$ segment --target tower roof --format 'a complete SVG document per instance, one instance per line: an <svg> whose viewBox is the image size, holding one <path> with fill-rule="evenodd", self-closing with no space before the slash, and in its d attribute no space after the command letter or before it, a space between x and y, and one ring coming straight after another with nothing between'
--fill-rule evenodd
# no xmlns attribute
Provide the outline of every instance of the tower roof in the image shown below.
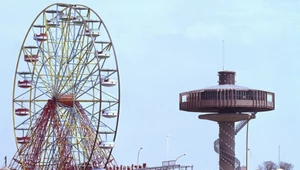
<svg viewBox="0 0 300 170"><path fill-rule="evenodd" d="M223 85L212 86L202 89L205 90L226 90L224 89L230 90L228 89L234 90L232 89L239 90L250 90L250 88L246 87L233 84L221 84Z"/></svg>

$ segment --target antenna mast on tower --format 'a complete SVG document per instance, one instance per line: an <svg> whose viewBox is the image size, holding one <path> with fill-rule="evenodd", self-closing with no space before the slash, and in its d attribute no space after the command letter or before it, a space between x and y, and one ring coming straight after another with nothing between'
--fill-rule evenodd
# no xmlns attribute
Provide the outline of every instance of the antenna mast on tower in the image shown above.
<svg viewBox="0 0 300 170"><path fill-rule="evenodd" d="M223 70L224 72L225 58L224 51L225 49L224 44L224 40L222 40L222 60Z"/></svg>

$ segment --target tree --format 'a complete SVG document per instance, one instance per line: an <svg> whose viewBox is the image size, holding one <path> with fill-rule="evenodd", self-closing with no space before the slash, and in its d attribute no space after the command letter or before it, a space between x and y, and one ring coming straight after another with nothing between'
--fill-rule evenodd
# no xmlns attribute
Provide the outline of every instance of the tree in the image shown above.
<svg viewBox="0 0 300 170"><path fill-rule="evenodd" d="M276 170L277 168L277 167L276 163L275 163L271 161L267 161L265 162L257 168L259 169L257 170Z"/></svg>
<svg viewBox="0 0 300 170"><path fill-rule="evenodd" d="M292 164L285 162L280 162L279 168L280 168L284 170L293 170L293 166L294 167Z"/></svg>
<svg viewBox="0 0 300 170"><path fill-rule="evenodd" d="M275 163L271 161L267 161L265 162L261 165L259 165L258 170L277 170L277 168L280 169L278 168L285 170L293 170L293 166L294 168L293 164L285 162L280 162L279 166Z"/></svg>

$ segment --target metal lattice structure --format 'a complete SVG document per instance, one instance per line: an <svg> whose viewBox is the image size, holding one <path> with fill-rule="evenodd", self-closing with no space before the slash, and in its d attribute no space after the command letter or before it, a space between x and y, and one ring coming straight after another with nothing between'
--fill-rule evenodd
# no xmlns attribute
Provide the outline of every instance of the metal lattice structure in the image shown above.
<svg viewBox="0 0 300 170"><path fill-rule="evenodd" d="M31 25L23 41L17 61L14 82L12 107L14 132L15 136L17 151L9 166L12 169L25 169L29 170L58 169L70 170L89 169L106 169L117 165L112 155L116 137L120 110L120 89L118 65L115 50L109 33L103 21L95 11L85 5L78 5L57 3L49 6L40 12Z"/></svg>
<svg viewBox="0 0 300 170"><path fill-rule="evenodd" d="M247 124L249 120L255 118L255 113L265 111L270 111L275 109L275 93L260 90L252 89L246 87L235 85L235 72L231 71L219 71L219 85L202 89L186 92L180 94L180 110L195 112L206 112L212 114L205 114L199 115L199 119L204 119L218 122L219 126L219 138L214 143L214 149L219 155L219 164L220 170L240 170L240 161L236 158L235 151L235 135ZM236 128L234 123L239 121L242 121Z"/></svg>

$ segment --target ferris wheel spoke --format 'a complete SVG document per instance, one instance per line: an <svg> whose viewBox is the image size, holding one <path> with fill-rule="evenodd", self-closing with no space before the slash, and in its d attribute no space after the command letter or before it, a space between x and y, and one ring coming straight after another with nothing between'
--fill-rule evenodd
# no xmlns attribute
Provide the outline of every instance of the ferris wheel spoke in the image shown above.
<svg viewBox="0 0 300 170"><path fill-rule="evenodd" d="M71 52L69 56L70 60L72 60L74 55L75 56L77 56L73 54L76 54L76 50L78 49L82 49L80 50L81 52L84 48L84 41L85 39L83 35L82 37L83 31L84 33L84 29L81 25L80 27L77 31L73 30L74 36L75 37L73 41L74 41L73 44L70 45Z"/></svg>
<svg viewBox="0 0 300 170"><path fill-rule="evenodd" d="M97 136L95 136L96 129L95 129L89 125L91 125L91 121L90 123L89 119L83 110L78 101L76 104L78 111L79 109L80 115L83 117L80 117L84 120L80 122L82 123L81 127L84 127L81 135L86 136L86 134L89 134L94 136L93 139ZM100 162L99 158L105 159L106 157L107 159L106 153L100 149L98 145L94 145L94 142L90 143L87 141L94 141L90 139L91 140L83 140L83 141L85 148L89 148L90 147L94 149L93 155L95 156L92 158L94 161L98 161L99 164L101 164L102 160Z"/></svg>
<svg viewBox="0 0 300 170"><path fill-rule="evenodd" d="M47 83L49 85L46 87L51 87L48 89L52 90L54 76L54 71L52 66L52 62L51 61L52 57L53 56L49 55L49 51L43 44L45 43L38 45L39 51L40 53L41 51L41 55L42 61L37 62L34 67L34 72L36 72L40 74L43 71L46 76L44 77L47 79L44 79L43 83ZM40 69L41 68L43 69Z"/></svg>
<svg viewBox="0 0 300 170"><path fill-rule="evenodd" d="M39 48L39 52L43 53L42 54L41 57L42 55L42 64L49 63L46 65L49 65L49 69L48 67L45 67L45 69L48 69L49 75L54 75L54 71L52 66L52 62L53 54L51 54L51 51L49 47L49 44L48 40L44 43L37 44L38 48ZM49 77L52 78L51 81L53 81L53 78L54 77Z"/></svg>
<svg viewBox="0 0 300 170"><path fill-rule="evenodd" d="M99 96L96 96L93 94L97 92L91 93L89 93L89 91L90 89L85 91L83 90L82 89L81 93L77 93L76 98L76 100L81 100L79 99L83 96L82 95L90 96L89 97L93 98L93 102L94 101L97 103L101 101ZM99 91L98 93L100 93Z"/></svg>
<svg viewBox="0 0 300 170"><path fill-rule="evenodd" d="M66 22L62 22L61 32L59 37L58 40L53 42L55 49L53 50L55 54L56 58L54 65L55 69L55 75L60 75L60 70L62 69L57 69L57 67L60 68L66 63L67 57L63 57L66 56L68 56L69 43L71 43L70 37L72 38L71 30L70 26L70 21ZM57 82L54 82L56 86L57 86ZM70 14L70 12L68 12L68 17ZM55 78L59 80L59 77L57 77ZM58 54L62 53L61 54L61 55ZM56 34L57 36L57 33ZM60 56L62 57L59 57Z"/></svg>
<svg viewBox="0 0 300 170"><path fill-rule="evenodd" d="M38 72L37 66L38 68L41 64L42 66L42 62L41 61L37 61L34 65L33 63L33 68L30 67L28 62L27 64L29 71L30 72L19 72L19 76L21 74L25 75L22 77L24 77L24 81L25 80L31 81L31 77L25 77L26 74L32 75L34 81L35 80L35 77L39 76L35 73ZM28 52L30 53L26 52L29 50L27 49L24 47L23 46L24 55L33 55L32 52ZM47 80L43 80L44 84L45 83L49 82ZM32 85L35 85L33 81ZM48 86L45 87L49 87L49 83ZM40 62L40 65L39 64Z"/></svg>
<svg viewBox="0 0 300 170"><path fill-rule="evenodd" d="M58 86L60 87L59 94L61 93L64 88L65 88L68 84L70 88L70 83L71 81L72 82L72 78L77 77L79 72L80 71L76 71L85 67L85 61L83 61L82 65L81 62L84 58L84 57L83 55L82 57L80 57L78 62L75 67L74 67L72 71L68 70L69 71L68 75L66 79L62 79L59 81L59 85ZM63 74L63 78L65 76L67 71L68 67L65 67ZM89 47L93 44L90 43L88 44L83 48L91 48ZM71 87L72 87L72 83L71 83ZM87 60L87 58L84 59ZM64 83L64 84L61 83L65 82ZM68 62L70 62L69 60ZM75 77L74 75L75 73ZM74 61L74 58L73 59Z"/></svg>
<svg viewBox="0 0 300 170"><path fill-rule="evenodd" d="M88 62L88 60L90 53L88 54L84 54L88 56L86 56L86 60L80 65L83 67L77 67L80 69L74 69L74 71L78 70L77 71L75 82L79 82L77 81L80 80L85 79L85 81L88 80L82 77L86 74L82 74L80 73L85 73L86 68L87 69L89 70L88 72L90 73L97 68L97 63L92 63L95 62L95 57L92 57ZM78 89L79 89L81 88L77 85L80 83L77 83L74 85L75 89L75 93L77 93ZM91 64L95 66L90 70L89 69L91 65ZM93 75L89 73L87 77ZM90 48L92 47L91 45ZM82 89L82 86L81 87Z"/></svg>
<svg viewBox="0 0 300 170"><path fill-rule="evenodd" d="M59 94L65 94L71 91L72 90L76 91L75 92L76 94L78 90L82 88L83 88L83 86L92 75L97 73L99 71L95 68L97 68L97 65L95 65L91 72L87 74L82 74L81 76L80 80L79 78L78 81L75 82L73 86L76 89L71 88L73 87L67 89L62 93ZM82 83L84 84L80 86L81 83ZM83 76L84 76L86 77L81 77ZM63 90L62 88L61 90Z"/></svg>
<svg viewBox="0 0 300 170"><path fill-rule="evenodd" d="M103 91L102 90L102 94L104 94L104 95L109 97L110 98L116 100L114 101L118 101L118 99L114 96Z"/></svg>
<svg viewBox="0 0 300 170"><path fill-rule="evenodd" d="M75 82L78 78L78 76L82 71L83 73L85 68L88 64L88 60L90 56L90 55L89 51L91 50L93 46L93 42L91 41L86 44L88 45L82 46L82 49L72 57L70 57L70 61L69 62L73 61L74 62L76 57L78 56L78 61L76 65L72 71L71 74L73 74L78 75L75 78ZM82 35L81 37L83 37Z"/></svg>
<svg viewBox="0 0 300 170"><path fill-rule="evenodd" d="M19 99L21 100L15 99L14 102L34 102L32 101L37 102L47 102L48 100L39 99L39 100L25 99Z"/></svg>
<svg viewBox="0 0 300 170"><path fill-rule="evenodd" d="M46 96L47 98L51 98L52 90L53 89L48 86L46 86L44 85L48 82L43 82L45 81L40 77L42 77L44 76L40 76L38 77L42 79L41 80L43 83L41 85L37 85L35 82L33 85L34 90L35 88L35 92L36 96L32 99L35 99ZM39 92L41 93L36 93Z"/></svg>
<svg viewBox="0 0 300 170"><path fill-rule="evenodd" d="M92 42L87 43L84 47L82 42L82 44L81 46L82 46L81 50L78 51L74 56L70 56L70 58L64 63L71 63L72 60L75 61L75 59L78 55L79 56L78 60L79 62L75 67L73 70L74 70L72 73L69 74L74 74L75 71L76 69L77 70L80 65L80 63L84 57L85 56L79 57L81 56L80 54L86 50L85 54L86 52L87 54L87 52L92 45ZM64 77L67 71L68 67L61 67L61 69L59 71L59 75L61 70L62 72L62 69L63 71L64 69L63 74ZM59 85L57 86L61 87L61 85L63 81L63 80L62 78L59 82ZM71 79L69 77L66 82L67 82ZM80 44L79 42L78 45ZM74 51L76 50L71 50ZM81 35L80 37L82 37ZM62 65L64 65L63 63Z"/></svg>
<svg viewBox="0 0 300 170"><path fill-rule="evenodd" d="M94 136L92 131L88 125L84 121L82 116L81 114L79 121L77 121L78 123L76 125L77 129L77 133L76 135L78 139L79 137L79 143L77 145L79 151L83 154L85 158L88 158L88 156L92 146L93 146L93 143L90 142L95 140L93 140L95 136Z"/></svg>
<svg viewBox="0 0 300 170"><path fill-rule="evenodd" d="M97 63L92 63L93 61L95 62L93 57L92 59L85 64L87 66L80 68L83 69L79 72L85 72L89 73L85 76L87 77L82 77L86 74L81 74L78 76L77 76L76 80L75 89L75 93L78 93L76 92L81 91L81 87L82 89L85 83L86 83L89 78L93 81L97 82L98 79L99 81L99 76L100 76L98 72L99 72L97 68L98 68L98 67ZM78 85L82 82L83 82L83 85L81 86ZM96 78L92 78L94 77L95 74L96 76ZM82 81L77 81L80 80ZM85 71L86 70L88 71Z"/></svg>
<svg viewBox="0 0 300 170"><path fill-rule="evenodd" d="M81 80L86 78L83 78L83 76L87 76L88 79L88 76L93 76L94 73L93 72L94 69L96 73L99 70L95 70L97 69L97 65L96 63L92 63L93 59L93 58L89 61L86 60L86 62L82 64L82 68L81 66L80 70L77 71L76 76L77 74L75 81L76 83ZM76 94L76 92L78 88L78 86L77 88L78 84L76 84L75 89L76 87L75 92ZM94 66L94 67L91 66L95 65ZM89 68L92 67L91 69ZM83 73L85 74L80 74Z"/></svg>
<svg viewBox="0 0 300 170"><path fill-rule="evenodd" d="M47 92L51 92L50 94L52 94L52 89L51 81L49 81L49 77L50 77L48 74L48 70L44 67L48 65L43 64L39 65L36 64L33 69L34 69L34 73L36 72L36 75L35 73L33 78L34 78L33 82L34 80L33 84L35 88L39 88L42 92L41 88L38 87L36 83L37 83L38 80L40 80L42 85ZM44 71L42 74L41 71ZM44 68L44 69L40 69L40 68Z"/></svg>
<svg viewBox="0 0 300 170"><path fill-rule="evenodd" d="M71 38L72 40L72 31L70 27L71 27L71 21L69 20L66 22L62 22L66 24L65 25L63 29L63 33L61 39L64 43L62 43L62 56L69 56L69 48L70 48L69 46L72 41ZM71 10L67 10L69 11L67 15L68 15L69 19L70 18Z"/></svg>
<svg viewBox="0 0 300 170"><path fill-rule="evenodd" d="M45 68L49 68L47 69L49 70L45 69L46 77L47 75L47 80L49 80L50 78L49 85L51 90L52 90L51 92L53 93L53 89L55 80L55 68L54 68L56 60L56 57L52 49L54 49L53 44L54 43L50 43L48 39L47 42L45 49L43 50L43 54L46 56L48 56L48 58L45 57L45 59L46 59L44 63L48 63L46 65L50 66ZM52 46L52 47L50 46L51 44Z"/></svg>
<svg viewBox="0 0 300 170"><path fill-rule="evenodd" d="M44 91L39 88L40 87L34 86L32 87L34 87L40 91L41 92L43 92L37 96L34 96L36 97L32 99L32 101L35 100L40 97L44 95L45 95L49 98L51 98L51 96L46 92L50 92L48 91ZM19 101L17 100L25 96L26 94L31 93L32 89L30 89L26 91L18 96L17 95L14 99L14 101Z"/></svg>
<svg viewBox="0 0 300 170"><path fill-rule="evenodd" d="M47 41L47 46L48 48L44 51L47 51L47 56L49 56L48 61L47 59L47 64L49 67L50 73L48 74L49 73L45 70L46 77L51 79L51 84L49 86L51 87L52 93L52 94L54 93L53 88L55 88L55 84L56 74L56 63L58 62L59 58L57 51L59 47L58 44L54 43L56 42L54 40L53 42L54 36L51 31L48 30L48 34L49 34L51 38L48 40Z"/></svg>
<svg viewBox="0 0 300 170"><path fill-rule="evenodd" d="M78 51L78 53L71 58L70 59L70 63L72 59L74 61L75 57L79 56L79 61L74 69L74 74L77 70L77 72L81 72L85 65L88 65L89 63L90 52L88 51L92 50L93 46L93 42L91 41L90 41L84 46L82 46L82 49ZM82 66L83 67L78 67L78 66Z"/></svg>
<svg viewBox="0 0 300 170"><path fill-rule="evenodd" d="M113 133L115 133L115 130L108 125L106 124L102 121L100 121L101 125L100 126L100 131L101 131L101 130L103 126L103 130L105 127L107 129ZM99 132L100 133L102 132Z"/></svg>
<svg viewBox="0 0 300 170"><path fill-rule="evenodd" d="M105 92L105 91L99 89L101 88L98 88L100 84L100 81L96 82L94 83L96 84L94 84L87 89L85 90L80 89L80 92L77 93L77 98L79 98L83 95L88 93L89 91L93 89L93 90L97 90L97 91L102 93L103 94L108 97L117 100L115 101L119 100L114 96L110 94Z"/></svg>
<svg viewBox="0 0 300 170"><path fill-rule="evenodd" d="M17 96L14 97L14 101L15 99L16 101L21 98L23 99L23 97L27 94L31 92L31 89L30 89L26 90L26 91L22 93Z"/></svg>
<svg viewBox="0 0 300 170"><path fill-rule="evenodd" d="M61 31L60 27L59 27L55 29L55 32L52 31L50 27L47 32L49 37L49 39L47 41L48 48L49 50L51 49L53 50L49 52L52 52L56 57L55 53L55 49L57 49L57 45L59 44L56 44L56 42L57 36L56 38L57 32L60 32Z"/></svg>
<svg viewBox="0 0 300 170"><path fill-rule="evenodd" d="M85 78L87 79L83 79L86 80L81 84L83 85L79 86L80 82L77 83L75 87L76 87L75 92L76 98L78 99L84 95L86 94L90 94L88 92L92 90L93 90L93 87L94 89L96 85L93 85L91 82L90 85L86 85L88 80L88 78ZM94 95L93 95L95 99L101 99L99 98L98 98ZM86 86L88 88L85 88L85 84Z"/></svg>
<svg viewBox="0 0 300 170"><path fill-rule="evenodd" d="M84 88L86 83L84 83L81 87L76 89L75 91L76 97L76 98L80 99L79 98L82 96L87 94L96 99L99 99L100 101L100 97L96 97L98 96L93 94L95 93L99 94L102 91L96 86L100 85L100 75L97 75L95 79L94 78L94 82L90 82L88 86L85 87L87 88ZM92 94L88 93L90 92L93 93ZM97 92L94 92L95 90ZM91 92L92 90L93 92Z"/></svg>
<svg viewBox="0 0 300 170"><path fill-rule="evenodd" d="M65 121L66 122L65 127L70 127L66 129L71 129L72 133L75 138L76 143L75 144L74 146L78 148L80 150L82 150L82 153L86 156L84 157L88 157L87 154L88 156L87 150L83 150L86 148L87 149L84 142L85 139L83 134L87 135L85 134L89 132L87 131L94 131L88 126L90 126L89 122L86 120L85 120L83 115L84 113L77 108L76 107L76 112L73 112L72 109L69 109L68 114L71 118L71 114L73 118ZM75 120L76 118L76 122L71 120ZM93 137L91 136L90 136L88 137ZM75 114L76 113L78 114Z"/></svg>
<svg viewBox="0 0 300 170"><path fill-rule="evenodd" d="M86 115L87 115L92 119L90 119L91 121L95 119L98 120L98 115L100 111L101 110L95 110L94 108L96 104L99 104L95 102L95 103L90 104L90 105L85 107L81 106L84 111ZM94 122L96 123L91 123L90 126L92 126L96 131L97 127L95 126L98 126L98 122ZM94 113L93 114L90 110L89 112L90 107L92 111L93 110ZM79 103L85 103L81 101L79 101L81 102L77 101Z"/></svg>
<svg viewBox="0 0 300 170"><path fill-rule="evenodd" d="M23 121L19 124L14 127L15 130L25 131L30 130L29 125L30 124L29 119L27 119Z"/></svg>
<svg viewBox="0 0 300 170"><path fill-rule="evenodd" d="M67 40L67 38L69 34L70 28L69 29L70 24L69 21L68 23L63 29L63 31L61 37L59 41L63 41L65 43L61 43L61 46L58 46L57 51L59 47L61 51L60 51L62 58L61 56L60 60L55 67L57 72L57 81L55 83L55 88L59 88L58 82L63 81L63 76L64 78L65 74L64 72L60 78L61 73L60 73L63 68L67 69L69 64L67 61L68 60L69 52L69 47L70 40ZM64 57L65 56L67 57Z"/></svg>
<svg viewBox="0 0 300 170"><path fill-rule="evenodd" d="M49 89L43 90L42 89L44 88L37 86L36 85L36 89L39 89L37 90L41 92L41 93L37 95L33 98L33 100L37 99L41 97L45 97L46 95L47 98L51 98L51 95L50 95L52 91L48 90L50 91L46 91Z"/></svg>
<svg viewBox="0 0 300 170"><path fill-rule="evenodd" d="M42 90L42 88L36 85L34 80L31 84L33 85L32 88L29 89L21 94L14 99L17 99L21 97L25 96L25 94L31 93L32 90L30 89L34 88L40 91L41 92L43 93L41 95L45 94L45 96L46 94L49 98L50 96L49 92L50 94L50 88L47 89L46 87L46 90ZM24 80L27 80L25 77ZM34 79L35 81L35 78Z"/></svg>

